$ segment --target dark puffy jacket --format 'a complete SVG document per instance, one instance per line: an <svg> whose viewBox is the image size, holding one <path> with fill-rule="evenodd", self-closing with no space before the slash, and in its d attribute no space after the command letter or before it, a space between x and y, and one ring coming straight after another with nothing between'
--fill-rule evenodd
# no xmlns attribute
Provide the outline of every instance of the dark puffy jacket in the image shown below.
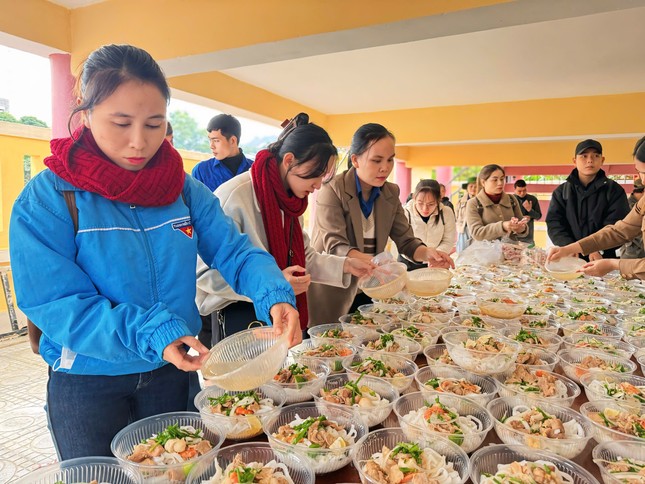
<svg viewBox="0 0 645 484"><path fill-rule="evenodd" d="M564 246L577 241L600 230L607 225L613 224L625 217L629 211L627 197L623 188L615 182L607 178L604 171L600 170L595 178L587 187L583 186L578 177L578 170L574 169L565 182L553 192L546 219L548 234L553 243L558 246ZM615 248L604 251L604 258L616 257Z"/></svg>

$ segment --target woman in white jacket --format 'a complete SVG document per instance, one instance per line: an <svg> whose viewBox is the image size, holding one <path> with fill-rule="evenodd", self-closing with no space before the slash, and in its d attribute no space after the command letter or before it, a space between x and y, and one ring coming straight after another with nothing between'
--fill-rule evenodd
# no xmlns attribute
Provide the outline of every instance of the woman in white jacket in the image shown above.
<svg viewBox="0 0 645 484"><path fill-rule="evenodd" d="M311 282L346 288L351 282L350 274L360 277L369 273L374 266L371 262L359 259L318 253L310 246L309 238L302 228L302 215L307 207L308 195L319 189L323 181L334 175L337 151L325 130L314 124L308 123L308 115L301 113L286 127L276 142L258 153L251 169L221 185L215 192L225 213L233 219L242 233L247 234L253 244L267 251L275 258L285 277L293 287L303 330L307 327L308 316L306 292ZM217 312L213 326L213 343L219 339L244 329L256 319L253 306L248 298L235 293L218 272L200 263L197 272L197 305L202 315Z"/></svg>
<svg viewBox="0 0 645 484"><path fill-rule="evenodd" d="M443 205L440 201L440 185L436 180L424 179L417 184L413 196L404 207L407 216L416 237L422 240L427 246L449 254L454 251L457 238L455 216L453 211ZM403 256L399 256L399 260L405 263L410 270L427 267L427 264L421 264L411 261Z"/></svg>

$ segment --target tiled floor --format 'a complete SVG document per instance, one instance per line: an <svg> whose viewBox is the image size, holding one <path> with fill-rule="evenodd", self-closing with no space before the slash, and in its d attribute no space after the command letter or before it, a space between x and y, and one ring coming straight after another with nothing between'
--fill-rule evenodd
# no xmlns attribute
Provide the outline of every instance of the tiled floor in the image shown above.
<svg viewBox="0 0 645 484"><path fill-rule="evenodd" d="M12 482L16 479L39 467L56 461L56 456L47 426L46 415L44 410L47 376L47 366L39 356L32 353L26 335L0 341L0 434L4 437L0 438L0 484Z"/></svg>

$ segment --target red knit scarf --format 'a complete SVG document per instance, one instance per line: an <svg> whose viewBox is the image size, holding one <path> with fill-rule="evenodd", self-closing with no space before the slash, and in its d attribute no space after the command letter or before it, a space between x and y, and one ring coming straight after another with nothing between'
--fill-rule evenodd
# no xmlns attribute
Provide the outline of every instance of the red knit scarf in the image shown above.
<svg viewBox="0 0 645 484"><path fill-rule="evenodd" d="M182 159L178 152L165 139L157 152L141 171L128 171L115 164L100 150L89 129L81 127L74 133L74 137L54 139L50 143L52 154L44 160L45 165L56 174L76 187L102 196L107 199L142 206L163 206L175 202L182 192L185 176ZM76 144L73 139L79 139Z"/></svg>
<svg viewBox="0 0 645 484"><path fill-rule="evenodd" d="M308 204L307 198L301 199L287 193L280 175L278 163L274 155L267 150L262 150L257 154L251 169L254 190L259 203L269 247L269 251L276 261L281 270L287 268L289 249L293 252L289 266L296 265L305 267L305 252L303 234L298 217L304 213ZM295 297L300 318L301 329L306 329L308 321L308 313L306 292Z"/></svg>

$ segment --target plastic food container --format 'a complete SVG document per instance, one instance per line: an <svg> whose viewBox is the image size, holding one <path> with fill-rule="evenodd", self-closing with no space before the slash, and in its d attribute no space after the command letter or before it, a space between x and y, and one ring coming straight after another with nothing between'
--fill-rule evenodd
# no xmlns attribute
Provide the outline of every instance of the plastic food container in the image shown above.
<svg viewBox="0 0 645 484"><path fill-rule="evenodd" d="M378 327L390 322L387 316L380 314L369 314L364 315L357 311L357 312L341 316L339 320L341 324L342 328L354 334L362 334L363 335L361 339L369 337L376 337L378 334Z"/></svg>
<svg viewBox="0 0 645 484"><path fill-rule="evenodd" d="M320 390L314 397L315 401L319 403L319 406L337 406L343 408L356 410L364 421L368 427L373 427L383 422L390 414L395 401L399 396L398 390L389 382L381 378L366 376L355 378L345 374L339 374L329 377L325 385L324 390L329 391L345 387L354 384L363 392L369 393L371 391L380 397L380 401L370 398L361 398L358 402L353 405L347 405L327 400L322 396Z"/></svg>
<svg viewBox="0 0 645 484"><path fill-rule="evenodd" d="M398 444L410 442L402 428L397 427L377 430L370 433L361 439L357 445L353 458L354 467L358 470L362 484L372 484L376 481L367 476L364 470L365 464L373 454L382 452L384 445L391 450L395 448ZM426 439L422 438L418 442L422 448L429 448L445 458L446 464L451 465L452 469L458 473L459 477L458 481L448 481L463 484L468 478L470 466L467 454L455 444L447 440L439 438L431 439Z"/></svg>
<svg viewBox="0 0 645 484"><path fill-rule="evenodd" d="M394 322L383 326L380 330L384 333L390 333L397 336L401 336L410 338L420 344L422 349L430 345L437 343L439 336L439 332L438 328L431 326L427 326L419 327L411 323L403 322Z"/></svg>
<svg viewBox="0 0 645 484"><path fill-rule="evenodd" d="M622 357L606 355L601 352L578 349L563 350L558 353L560 360L560 365L564 372L564 374L577 383L581 383L581 377L588 373L595 373L607 371L619 374L632 374L638 366L630 360ZM606 368L591 366L589 365L596 363L609 366Z"/></svg>
<svg viewBox="0 0 645 484"><path fill-rule="evenodd" d="M366 336L366 331L358 325L346 325L344 328L342 323L338 322L339 323L332 323L319 325L309 328L307 332L312 341L317 345L330 340L339 340L347 342L354 345L358 345Z"/></svg>
<svg viewBox="0 0 645 484"><path fill-rule="evenodd" d="M636 348L630 344L611 337L587 334L585 333L574 333L563 338L563 345L564 349L584 349L592 351L597 351L614 356L620 356L626 358L630 358L636 352Z"/></svg>
<svg viewBox="0 0 645 484"><path fill-rule="evenodd" d="M323 474L335 471L348 464L351 460L351 455L356 447L356 443L368 432L368 428L364 423L357 412L346 408L322 406L317 403L305 403L283 407L278 414L268 421L265 427L265 432L268 436L270 446L279 454L296 454L304 459L316 474ZM310 448L303 445L287 443L275 437L281 427L289 424L298 418L305 420L310 417L317 418L323 415L343 428L355 442L335 448Z"/></svg>
<svg viewBox="0 0 645 484"><path fill-rule="evenodd" d="M334 342L324 342L320 345L316 345L311 339L308 339L290 349L290 354L299 363L307 365L317 363L323 363L329 367L331 373L343 372L343 360L356 354L356 348L348 343L340 341ZM309 354L312 352L321 352L321 355L313 354ZM330 356L324 356L326 350Z"/></svg>
<svg viewBox="0 0 645 484"><path fill-rule="evenodd" d="M101 483L106 482L113 484L139 484L144 482L142 476L133 468L122 465L115 457L82 457L53 464L40 468L17 480L12 481L16 484L56 484L62 482L69 483L97 481Z"/></svg>
<svg viewBox="0 0 645 484"><path fill-rule="evenodd" d="M566 458L572 459L579 455L585 448L588 442L593 436L593 430L588 421L579 413L569 408L544 402L531 401L520 397L503 397L492 400L486 407L494 419L495 432L502 442L509 445L520 444L534 449L547 450ZM572 433L564 438L552 437L539 433L526 433L513 427L507 419L532 408L536 408L547 414L560 420L563 425L563 429L557 429L562 433L566 428L566 433ZM545 432L555 432L555 430L548 430Z"/></svg>
<svg viewBox="0 0 645 484"><path fill-rule="evenodd" d="M593 426L594 430L594 439L599 443L611 441L628 441L645 442L645 439L639 437L633 434L613 429L604 424L599 423L604 420L598 415L600 411L609 419L616 420L614 415L620 412L624 412L638 417L643 415L642 407L635 408L625 404L609 399L583 403L580 407L580 413L588 419Z"/></svg>
<svg viewBox="0 0 645 484"><path fill-rule="evenodd" d="M524 349L532 349L537 348L547 350L556 354L562 343L562 338L553 332L539 329L520 327L508 327L505 329L500 330L500 334L512 340L520 343Z"/></svg>
<svg viewBox="0 0 645 484"><path fill-rule="evenodd" d="M489 330L472 329L466 332L459 331L444 333L443 340L452 359L457 365L468 371L480 374L490 375L504 372L515 365L515 361L521 346L518 342L513 341ZM489 341L501 348L496 352L476 349L464 346L472 343Z"/></svg>
<svg viewBox="0 0 645 484"><path fill-rule="evenodd" d="M562 328L564 336L569 336L575 333L579 333L588 334L596 336L605 336L619 340L623 337L623 330L617 327L593 321L574 321L566 324L562 324Z"/></svg>
<svg viewBox="0 0 645 484"><path fill-rule="evenodd" d="M306 461L300 455L275 452L268 443L260 442L248 442L234 445L223 448L216 455L201 461L193 468L188 477L187 484L200 484L216 476L218 465L224 471L234 460L238 454L244 464L255 462L266 464L272 461L286 466L290 478L297 484L315 484L315 474Z"/></svg>
<svg viewBox="0 0 645 484"><path fill-rule="evenodd" d="M482 313L489 316L500 319L516 319L523 315L528 305L527 301L516 294L510 293L498 293L492 292L488 293L480 294L477 303Z"/></svg>
<svg viewBox="0 0 645 484"><path fill-rule="evenodd" d="M286 333L278 337L273 327L263 327L242 331L224 339L211 348L209 356L202 367L202 373L205 379L208 379L221 388L234 391L243 391L250 390L270 381L280 368L287 354L289 344Z"/></svg>
<svg viewBox="0 0 645 484"><path fill-rule="evenodd" d="M442 293L448 289L453 275L449 270L438 268L421 268L408 273L407 287L408 291L416 296L423 297L434 296Z"/></svg>
<svg viewBox="0 0 645 484"><path fill-rule="evenodd" d="M435 345L430 345L423 349L423 353L426 358L427 364L429 366L440 365L457 366L450 356L448 352L445 344L433 344Z"/></svg>
<svg viewBox="0 0 645 484"><path fill-rule="evenodd" d="M312 394L317 394L324 385L326 380L330 373L329 367L324 362L308 362L307 366L309 370L315 374L317 378L307 381L302 382L284 383L274 379L272 383L281 387L284 391L286 396L285 405L312 400ZM285 360L281 369L288 368L293 364L298 362L292 357L287 357Z"/></svg>
<svg viewBox="0 0 645 484"><path fill-rule="evenodd" d="M276 414L285 403L286 397L284 390L278 385L270 383L253 390L260 399L272 399L272 410L262 410L255 414L243 415L226 415L213 412L209 403L211 398L217 398L226 394L233 395L244 393L224 390L215 386L208 386L197 394L195 398L195 406L200 412L202 419L209 429L215 432L222 430L226 433L226 438L232 440L240 440L249 439L262 433L262 423L272 416Z"/></svg>
<svg viewBox="0 0 645 484"><path fill-rule="evenodd" d="M536 370L540 369L550 371L554 371L554 369L560 360L559 356L555 353L539 348L532 348L530 349L521 349L516 359L516 364L524 366L532 370Z"/></svg>
<svg viewBox="0 0 645 484"><path fill-rule="evenodd" d="M489 412L486 408L464 397L444 394L435 394L433 398L429 398L421 392L414 392L402 395L395 403L394 411L405 434L410 440L425 438L443 437L458 445L466 453L472 452L480 446L493 426L493 422ZM445 421L441 423L457 423L461 429L462 433L451 433L434 431L430 430L423 416L424 410L437 402L457 413L459 417L450 421Z"/></svg>
<svg viewBox="0 0 645 484"><path fill-rule="evenodd" d="M388 382L401 393L407 390L413 382L414 374L418 371L418 366L412 361L402 356L379 353L381 354L354 356L353 359L346 359L343 363L344 368L350 378L355 379L361 375L364 367L363 365L369 365L370 359L376 362L375 365L379 365L380 368L391 369L394 376L386 376L390 373L383 374L378 368L366 376L374 376Z"/></svg>
<svg viewBox="0 0 645 484"><path fill-rule="evenodd" d="M612 372L590 372L580 377L580 382L585 391L588 401L593 403L608 399L612 399L617 401L622 404L636 408L645 405L645 378L640 376L629 374L620 374Z"/></svg>
<svg viewBox="0 0 645 484"><path fill-rule="evenodd" d="M382 333L376 338L368 338L364 340L362 344L358 349L361 354L368 355L381 354L383 353L403 356L413 361L422 349L421 345L412 339L407 337L388 333ZM374 346L374 348L368 348L368 344ZM375 349L377 348L384 348L382 349Z"/></svg>
<svg viewBox="0 0 645 484"><path fill-rule="evenodd" d="M395 296L405 287L407 279L407 269L404 263L393 262L377 267L371 275L363 277L358 280L358 288L362 290L368 297L376 299L386 299Z"/></svg>
<svg viewBox="0 0 645 484"><path fill-rule="evenodd" d="M193 466L201 460L216 454L225 437L225 429L210 428L202 419L198 412L172 412L142 419L127 426L115 435L111 443L111 451L122 464L131 468L142 475L146 479L157 479L161 482L170 483L183 483ZM203 431L203 438L211 443L212 449L200 456L177 464L163 465L146 465L133 462L127 459L132 454L136 445L167 429L170 425L189 426Z"/></svg>
<svg viewBox="0 0 645 484"><path fill-rule="evenodd" d="M512 463L525 461L530 462L540 461L552 463L558 471L569 476L572 484L599 484L598 480L593 477L591 473L578 464L568 459L561 457L554 453L542 450L535 450L522 445L510 445L498 444L488 446L480 449L471 456L471 478L474 484L483 483L484 475L495 475L499 469L498 465L507 465Z"/></svg>
<svg viewBox="0 0 645 484"><path fill-rule="evenodd" d="M534 375L547 377L548 376L553 377L557 385L562 392L562 396L556 395L548 397L539 392L531 391L532 386L526 385L524 390L521 385L506 383L507 379L515 372L511 370L495 376L498 386L498 392L500 397L505 397L518 396L523 398L527 401L532 400L540 402L546 402L567 407L571 407L575 399L581 392L580 388L575 382L568 378L557 373L551 372L544 370L535 370L527 368L528 372Z"/></svg>
<svg viewBox="0 0 645 484"><path fill-rule="evenodd" d="M465 397L485 407L487 403L497 396L497 384L493 378L472 373L457 367L441 365L423 367L419 369L415 376L415 380L420 391L430 400L437 394L452 394ZM462 379L479 387L479 392L465 390L459 385L455 386L454 381Z"/></svg>
<svg viewBox="0 0 645 484"><path fill-rule="evenodd" d="M606 442L596 445L592 452L592 459L600 469L602 478L606 484L621 484L625 482L639 482L643 475L638 475L638 471L634 472L626 472L625 467L630 468L635 468L635 466L624 466L625 460L645 462L645 442L622 442ZM621 471L612 470L610 467L614 462L621 463L622 460L623 465Z"/></svg>
<svg viewBox="0 0 645 484"><path fill-rule="evenodd" d="M577 257L563 257L557 261L550 261L545 264L545 270L550 276L557 280L564 281L569 281L585 275L582 273L577 271L583 267L587 262Z"/></svg>

